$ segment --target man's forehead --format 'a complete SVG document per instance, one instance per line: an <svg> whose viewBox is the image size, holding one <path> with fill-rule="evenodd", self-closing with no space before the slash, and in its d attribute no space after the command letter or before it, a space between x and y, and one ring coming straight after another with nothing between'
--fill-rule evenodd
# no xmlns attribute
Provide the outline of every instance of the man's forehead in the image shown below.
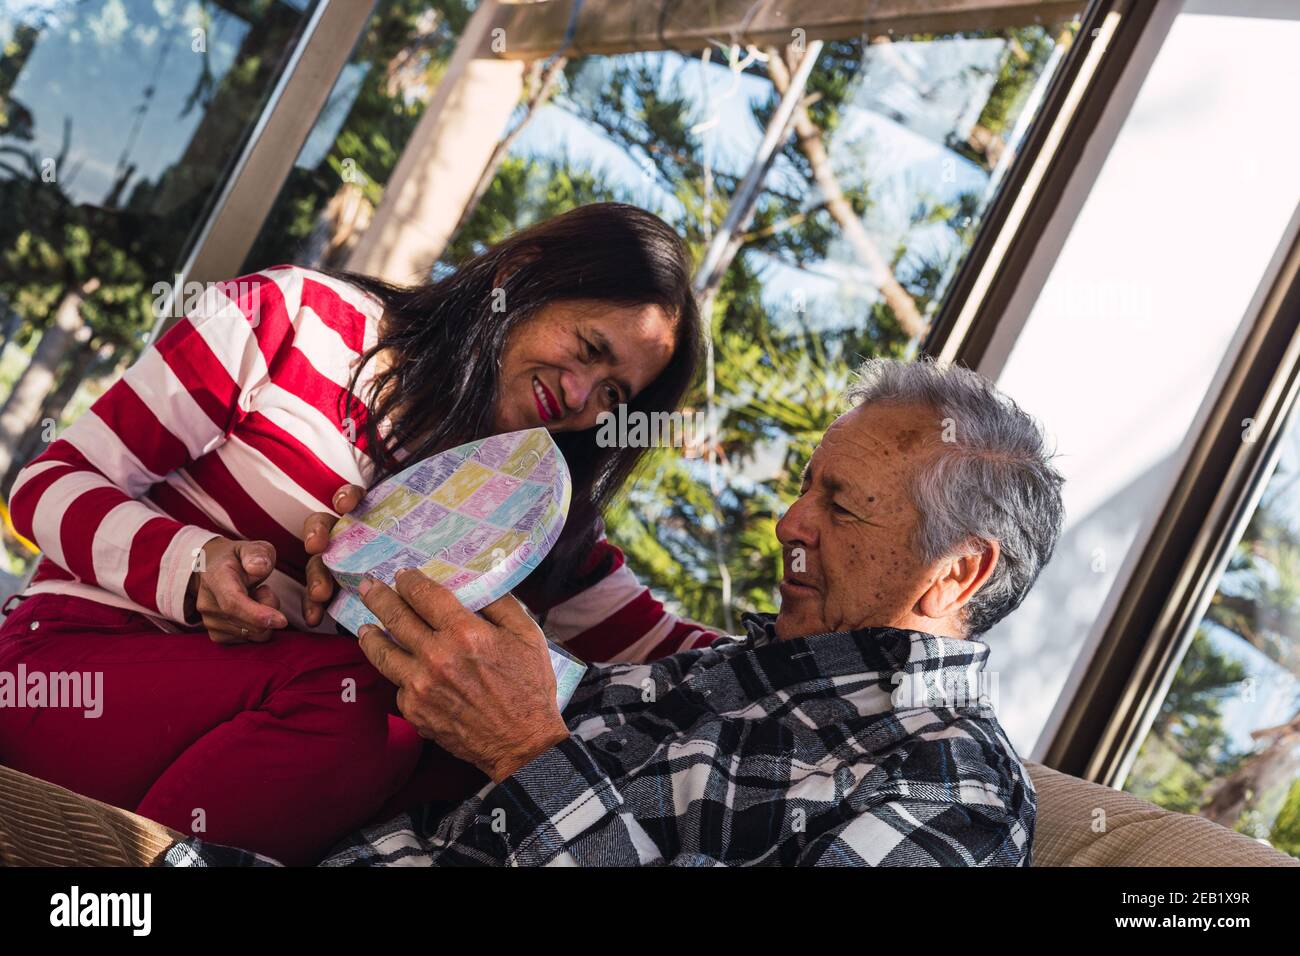
<svg viewBox="0 0 1300 956"><path fill-rule="evenodd" d="M927 430L933 428L937 434L937 418L929 408L918 405L871 404L856 407L835 420L824 435L817 449L837 456L857 452L878 453L882 450L893 451L897 448L906 451L925 438Z"/></svg>
<svg viewBox="0 0 1300 956"><path fill-rule="evenodd" d="M859 406L842 415L829 427L804 470L803 478L815 469L820 480L835 486L856 486L869 476L879 479L888 474L905 474L915 465L914 450L927 443L925 439L931 430L938 434L937 417L930 408L918 405L879 404Z"/></svg>

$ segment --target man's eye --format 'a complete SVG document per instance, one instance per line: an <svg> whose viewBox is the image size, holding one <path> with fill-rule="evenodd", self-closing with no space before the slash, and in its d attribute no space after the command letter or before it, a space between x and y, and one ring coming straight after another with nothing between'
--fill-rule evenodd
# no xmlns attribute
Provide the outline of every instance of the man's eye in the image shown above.
<svg viewBox="0 0 1300 956"><path fill-rule="evenodd" d="M585 362L590 362L594 360L599 353L598 349L588 340L584 338L579 338L584 352L582 359Z"/></svg>
<svg viewBox="0 0 1300 956"><path fill-rule="evenodd" d="M853 516L853 513L846 508L837 503L833 503L832 507L835 512L849 516Z"/></svg>
<svg viewBox="0 0 1300 956"><path fill-rule="evenodd" d="M614 386L610 385L606 387L606 393L609 405L612 406L618 404L620 400L620 396L618 391Z"/></svg>

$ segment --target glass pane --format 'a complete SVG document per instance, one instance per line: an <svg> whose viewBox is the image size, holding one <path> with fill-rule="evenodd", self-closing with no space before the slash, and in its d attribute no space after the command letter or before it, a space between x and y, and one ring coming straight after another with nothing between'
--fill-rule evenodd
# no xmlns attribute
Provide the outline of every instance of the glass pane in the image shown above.
<svg viewBox="0 0 1300 956"><path fill-rule="evenodd" d="M380 0L354 53L341 74L241 270L245 274L274 264L289 263L316 268L344 268L349 254L369 224L391 174L443 76L464 27L477 6L477 0Z"/></svg>
<svg viewBox="0 0 1300 956"><path fill-rule="evenodd" d="M1296 493L1300 475L1300 427L1294 417L1284 438L1279 463L1232 557L1138 754L1124 789L1169 808L1202 815L1300 858L1300 497Z"/></svg>
<svg viewBox="0 0 1300 956"><path fill-rule="evenodd" d="M1300 80L1300 60L1290 54L1300 40L1300 7L1287 3L1243 6L1230 0L1196 0L1181 8L1131 101L1113 99L1100 122L1116 133L1103 158L1094 153L1077 163L1069 190L1080 202L1061 207L1024 275L1035 276L1017 291L1009 318L990 348L999 386L1048 425L1058 450L1067 520L1053 557L1018 610L988 633L990 644L1016 649L1001 666L1003 726L1019 752L1044 753L1064 716L1063 703L1111 619L1113 608L1189 456L1208 399L1220 386L1256 313L1261 288L1271 283L1275 259L1300 202L1300 125L1272 120L1292 108ZM1189 282L1189 264L1204 262L1207 235L1234 237L1215 248L1213 282ZM1251 144L1231 154L1202 148L1209 141Z"/></svg>
<svg viewBox="0 0 1300 956"><path fill-rule="evenodd" d="M733 249L716 287L700 287L712 310L716 366L716 435L695 447L656 450L646 473L606 522L612 539L624 549L634 570L684 615L734 632L741 610L774 610L781 561L772 525L797 494L798 476L816 441L839 412L838 402L850 370L865 356L905 354L925 330L966 251L1055 67L1078 25L1069 21L967 33L827 41L803 93L807 107L766 171L750 224L731 238ZM716 45L697 54L646 52L577 58L564 65L551 94L517 110L501 161L434 270L445 270L522 226L586 202L627 201L659 213L684 236L699 262L724 220L730 202L756 157L766 126L798 66L797 52ZM687 411L704 412L707 388L699 386Z"/></svg>
<svg viewBox="0 0 1300 956"><path fill-rule="evenodd" d="M310 0L19 0L0 5L0 350L0 401L0 488L9 489L19 467L137 354L154 322L154 284L169 281L183 261L196 230L249 135L314 5ZM0 573L22 574L32 553L6 529Z"/></svg>

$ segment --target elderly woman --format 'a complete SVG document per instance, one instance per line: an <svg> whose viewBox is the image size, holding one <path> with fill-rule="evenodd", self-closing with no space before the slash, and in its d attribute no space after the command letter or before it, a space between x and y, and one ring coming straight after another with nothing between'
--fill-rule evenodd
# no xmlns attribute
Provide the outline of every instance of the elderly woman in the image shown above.
<svg viewBox="0 0 1300 956"><path fill-rule="evenodd" d="M287 861L311 861L341 835L386 807L396 810L429 793L430 773L415 771L425 747L412 726L395 715L394 689L321 613L331 586L317 558L325 537L298 538L312 514L350 510L362 490L414 460L486 435L539 426L554 433L575 483L568 521L559 543L519 592L539 614L553 613L555 637L586 659L646 659L706 640L696 628L671 616L633 579L601 534L600 512L632 472L645 449L600 446L596 416L624 404L643 413L674 410L693 378L701 345L685 246L668 226L650 213L622 204L594 204L535 225L477 256L440 281L405 289L364 277L281 266L217 287L18 477L11 500L14 525L45 552L36 574L0 630L0 670L101 673L104 698L96 718L66 707L0 708L0 762L177 828L265 851ZM465 775L449 762L440 766L463 788Z"/></svg>

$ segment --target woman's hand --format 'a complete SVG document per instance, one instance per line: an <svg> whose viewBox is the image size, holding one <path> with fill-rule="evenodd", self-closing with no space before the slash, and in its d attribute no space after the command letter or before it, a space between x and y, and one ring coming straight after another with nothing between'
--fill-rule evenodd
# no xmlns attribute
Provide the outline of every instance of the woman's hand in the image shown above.
<svg viewBox="0 0 1300 956"><path fill-rule="evenodd" d="M328 512L319 512L308 516L304 525L303 537L305 549L310 556L306 568L306 586L303 597L302 613L307 624L314 627L323 619L325 607L334 593L335 583L320 556L328 548L331 531L339 518ZM335 509L341 516L354 510L364 496L366 490L359 486L349 484L341 487L335 494L332 500Z"/></svg>
<svg viewBox="0 0 1300 956"><path fill-rule="evenodd" d="M270 542L233 540L218 536L203 546L203 566L191 574L186 605L187 618L197 611L213 642L225 644L270 641L273 630L288 627L288 621L279 609L279 600L270 588L263 584L275 567L276 553Z"/></svg>

